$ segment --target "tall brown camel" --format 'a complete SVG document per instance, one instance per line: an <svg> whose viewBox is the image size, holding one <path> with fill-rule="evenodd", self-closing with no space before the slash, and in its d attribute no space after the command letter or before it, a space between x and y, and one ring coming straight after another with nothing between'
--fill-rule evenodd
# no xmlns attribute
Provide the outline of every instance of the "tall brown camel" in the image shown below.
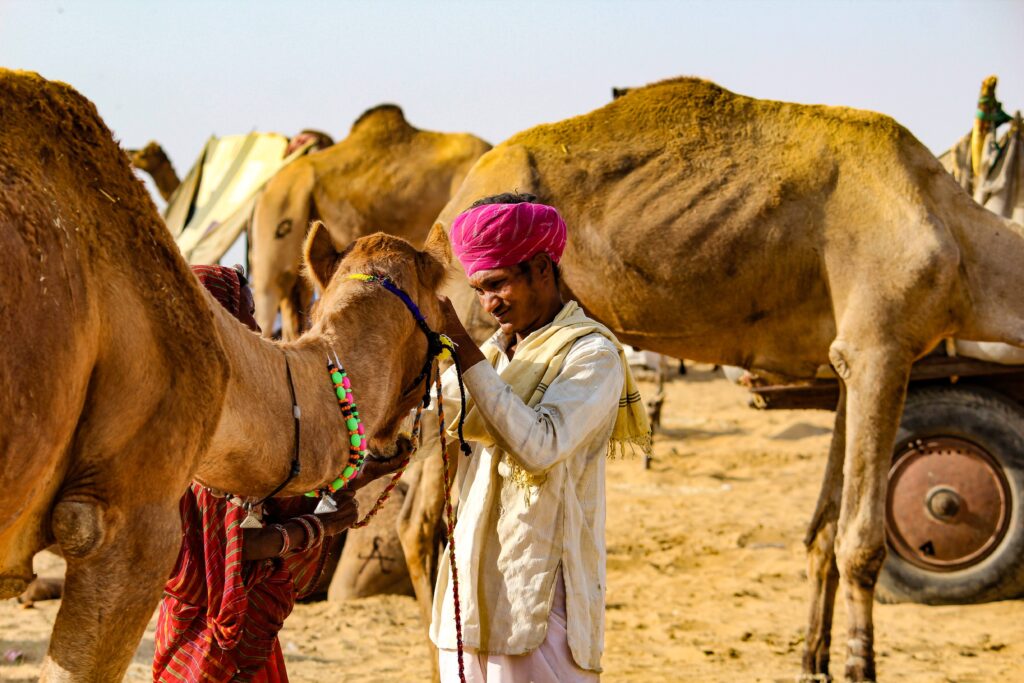
<svg viewBox="0 0 1024 683"><path fill-rule="evenodd" d="M276 313L281 310L283 339L297 338L303 326L303 313L308 310L312 293L299 276L302 242L311 220L320 219L326 224L338 245L378 230L405 238L420 247L432 223L477 158L490 148L489 144L469 134L440 133L416 129L407 122L400 107L384 104L369 110L356 119L347 138L325 150L300 158L280 171L268 183L255 209L252 236L252 280L256 307L256 318L266 335L272 334Z"/></svg>
<svg viewBox="0 0 1024 683"><path fill-rule="evenodd" d="M151 176L162 198L167 202L179 186L181 182L169 158L161 145L154 141L150 141L144 148L136 150L126 150L132 165L145 172Z"/></svg>
<svg viewBox="0 0 1024 683"><path fill-rule="evenodd" d="M841 583L848 603L846 678L857 682L875 679L872 609L873 588L886 552L883 526L887 472L911 363L946 337L1024 344L1023 247L1021 228L978 207L912 134L887 116L844 108L801 105L742 97L698 78L680 78L635 89L592 113L519 133L481 157L438 220L445 227L476 198L516 189L559 207L571 229L562 264L567 292L627 343L680 358L768 370L794 377L812 377L819 364L830 363L842 380L843 391L822 490L807 536L812 603L802 670L807 681L827 678L834 597ZM464 313L472 307L472 294L462 282L451 288Z"/></svg>
<svg viewBox="0 0 1024 683"><path fill-rule="evenodd" d="M327 349L338 352L351 377L372 450L385 456L396 451L396 430L421 392L410 387L425 360L426 341L402 302L382 288L344 277L353 271L386 274L405 289L432 322L439 319L435 293L451 255L442 231L436 231L423 253L401 239L381 234L363 238L340 253L325 230L311 232L306 247L308 270L325 290L310 332L297 342L279 345L251 333L201 289L172 241L145 190L92 105L68 86L29 73L0 70L0 271L5 275L0 294L0 333L8 344L0 359L0 527L0 598L17 596L32 578L32 555L56 542L67 559L66 593L55 624L42 675L43 680L112 681L121 679L172 567L180 536L178 500L192 477L210 487L248 497L265 496L286 478L293 456L293 408L285 370L290 366L301 417L301 471L280 493L289 496L316 488L334 478L347 461L347 438L325 369Z"/></svg>

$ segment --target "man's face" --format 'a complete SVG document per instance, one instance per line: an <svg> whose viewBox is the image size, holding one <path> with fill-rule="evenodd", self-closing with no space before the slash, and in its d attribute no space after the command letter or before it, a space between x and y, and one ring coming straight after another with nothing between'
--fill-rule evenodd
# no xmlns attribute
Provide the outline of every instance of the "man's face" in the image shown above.
<svg viewBox="0 0 1024 683"><path fill-rule="evenodd" d="M251 290L248 285L242 285L240 290L239 314L237 317L240 321L255 332L260 333L261 329L254 317L255 309L254 298Z"/></svg>
<svg viewBox="0 0 1024 683"><path fill-rule="evenodd" d="M504 334L510 337L525 330L534 330L536 321L543 313L544 307L539 304L540 294L530 270L530 262L523 266L518 265L478 271L469 278L469 284L475 291L482 308L495 318Z"/></svg>

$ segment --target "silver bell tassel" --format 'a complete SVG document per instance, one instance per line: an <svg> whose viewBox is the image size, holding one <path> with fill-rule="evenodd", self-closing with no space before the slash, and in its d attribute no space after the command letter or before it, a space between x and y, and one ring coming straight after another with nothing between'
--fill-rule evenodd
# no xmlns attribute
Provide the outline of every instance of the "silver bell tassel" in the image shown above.
<svg viewBox="0 0 1024 683"><path fill-rule="evenodd" d="M243 505L247 513L240 525L242 529L256 529L263 528L262 517L262 506L257 506L248 502Z"/></svg>
<svg viewBox="0 0 1024 683"><path fill-rule="evenodd" d="M314 511L314 514L321 514L332 513L338 510L336 502L330 494L324 492L321 496L320 500Z"/></svg>

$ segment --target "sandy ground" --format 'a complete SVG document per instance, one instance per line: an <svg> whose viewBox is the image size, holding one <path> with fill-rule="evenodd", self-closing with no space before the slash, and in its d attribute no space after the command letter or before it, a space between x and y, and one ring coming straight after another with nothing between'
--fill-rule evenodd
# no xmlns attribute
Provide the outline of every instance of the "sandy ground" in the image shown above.
<svg viewBox="0 0 1024 683"><path fill-rule="evenodd" d="M802 535L816 496L830 433L831 413L812 411L759 412L746 407L746 392L701 367L669 387L663 434L657 438L655 460L648 471L638 459L611 462L608 472L608 598L604 680L617 682L664 681L792 681L799 668L807 593ZM879 678L886 681L1024 681L1024 602L1010 601L976 606L877 605L876 616ZM427 681L430 675L417 611L411 597L384 596L338 605L323 603L297 606L281 635L292 681ZM23 654L20 663L0 662L0 680L35 681L58 605L50 601L27 611L11 600L0 603L0 655L15 649ZM151 623L125 681L148 681L153 627ZM845 611L839 604L832 658L841 664ZM60 573L60 561L43 560L43 573Z"/></svg>

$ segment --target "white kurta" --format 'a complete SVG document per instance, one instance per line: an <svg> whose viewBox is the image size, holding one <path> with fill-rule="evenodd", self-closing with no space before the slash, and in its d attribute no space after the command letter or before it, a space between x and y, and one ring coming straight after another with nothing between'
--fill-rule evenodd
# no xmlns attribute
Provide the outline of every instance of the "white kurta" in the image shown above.
<svg viewBox="0 0 1024 683"><path fill-rule="evenodd" d="M603 649L606 563L605 528L605 461L624 380L621 361L615 344L596 332L576 340L539 404L529 408L498 375L509 362L503 353L496 371L484 360L464 372L465 383L499 447L475 445L462 483L455 536L464 644L482 654L517 655L535 650L545 640L559 566L565 581L568 646L578 667L598 672ZM430 633L435 644L444 649L456 649L453 600L448 555L445 551L439 569ZM504 449L531 475L544 475L543 483L525 490L509 481L510 468L500 460ZM445 380L445 414L454 415L458 405L454 375ZM508 341L499 333L486 343L506 349Z"/></svg>

